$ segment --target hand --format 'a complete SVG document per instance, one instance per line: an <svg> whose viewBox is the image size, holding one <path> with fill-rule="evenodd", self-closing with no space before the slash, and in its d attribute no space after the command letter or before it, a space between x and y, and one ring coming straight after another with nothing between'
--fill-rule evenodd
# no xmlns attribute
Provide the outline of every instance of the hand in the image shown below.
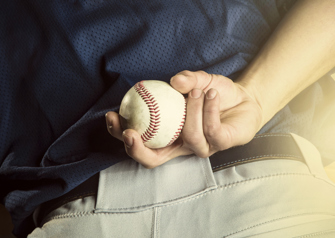
<svg viewBox="0 0 335 238"><path fill-rule="evenodd" d="M171 86L183 94L188 94L187 101L187 112L185 125L180 136L176 142L167 147L159 149L151 149L144 146L139 134L135 131L130 129L122 131L118 114L114 112L108 112L106 115L106 121L108 130L111 135L125 142L125 148L129 156L143 165L148 168L154 168L178 156L192 154L205 158L219 151L249 142L263 125L262 110L260 106L251 93L246 91L241 85L223 76L219 75L208 74L202 71L192 72L188 71L184 71L171 78Z"/></svg>

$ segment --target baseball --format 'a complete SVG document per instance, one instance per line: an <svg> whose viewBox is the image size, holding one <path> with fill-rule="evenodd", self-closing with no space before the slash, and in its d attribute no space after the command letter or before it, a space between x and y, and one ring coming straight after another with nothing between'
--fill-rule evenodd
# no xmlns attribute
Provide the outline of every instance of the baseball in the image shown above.
<svg viewBox="0 0 335 238"><path fill-rule="evenodd" d="M150 148L162 148L171 144L179 137L185 121L186 113L186 104L185 99L182 94L173 88L166 82L154 80L146 80L137 83L126 93L121 103L119 114L121 122L122 129L134 129L140 134L144 145Z"/></svg>

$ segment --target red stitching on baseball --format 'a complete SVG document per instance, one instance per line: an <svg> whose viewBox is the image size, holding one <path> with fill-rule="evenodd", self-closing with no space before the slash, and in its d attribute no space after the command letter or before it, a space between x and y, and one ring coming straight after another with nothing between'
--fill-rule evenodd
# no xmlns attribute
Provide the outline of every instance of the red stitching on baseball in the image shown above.
<svg viewBox="0 0 335 238"><path fill-rule="evenodd" d="M181 124L180 124L178 129L173 137L167 145L168 146L172 144L179 136L181 132L185 122L186 118L186 99L185 102L184 113L182 119Z"/></svg>
<svg viewBox="0 0 335 238"><path fill-rule="evenodd" d="M159 129L160 123L160 110L158 104L155 100L153 95L147 90L143 84L143 81L136 83L135 86L135 90L145 102L147 105L149 109L150 115L150 120L149 125L147 129L141 136L143 143L147 142L153 138L157 133ZM181 132L185 122L186 118L186 99L185 102L184 112L181 123L179 127L170 141L166 146L171 145L179 136Z"/></svg>
<svg viewBox="0 0 335 238"><path fill-rule="evenodd" d="M136 83L135 87L135 90L141 97L145 102L149 108L150 116L150 120L149 125L147 129L141 136L143 143L144 143L150 140L157 134L160 124L160 113L159 107L154 98L152 94L147 90L143 84L143 81Z"/></svg>

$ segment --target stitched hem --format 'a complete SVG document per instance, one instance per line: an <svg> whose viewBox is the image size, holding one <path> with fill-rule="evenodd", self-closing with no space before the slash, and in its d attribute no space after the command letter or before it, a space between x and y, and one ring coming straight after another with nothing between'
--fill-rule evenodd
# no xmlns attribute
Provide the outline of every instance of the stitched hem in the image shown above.
<svg viewBox="0 0 335 238"><path fill-rule="evenodd" d="M267 221L260 223L238 230L238 231L227 234L222 237L223 238L239 233L256 227L267 224L284 219L296 217L300 216L313 215L330 215L334 216L335 214L333 213L301 213L297 214L286 216L281 217Z"/></svg>
<svg viewBox="0 0 335 238"><path fill-rule="evenodd" d="M223 185L216 186L212 188L204 190L200 192L182 197L179 197L175 199L153 204L148 204L140 206L124 208L112 209L97 209L91 212L84 212L72 213L68 215L73 215L79 216L89 214L123 214L143 211L151 209L155 207L166 207L180 204L185 203L189 201L195 200L208 195L215 192L218 192L224 189L229 189L241 185L248 183L254 182L258 182L261 180L265 180L279 178L288 176L307 177L311 177L322 181L334 187L335 185L321 178L316 177L310 174L300 173L279 173L265 176L261 176L233 182ZM65 214L63 215L58 215L53 217L65 217L69 214ZM52 217L46 220L47 221L54 218Z"/></svg>
<svg viewBox="0 0 335 238"><path fill-rule="evenodd" d="M294 156L283 154L268 154L264 155L261 155L238 160L226 163L221 164L214 167L212 167L213 171L214 172L230 167L234 166L251 162L259 161L263 160L276 159L283 159L296 160L296 158L302 159L301 158L303 157L298 156Z"/></svg>
<svg viewBox="0 0 335 238"><path fill-rule="evenodd" d="M335 236L335 230L328 230L330 231L325 231L317 232L313 233L300 236L294 237L295 238L302 238L315 237L319 237L319 235L334 234L334 238Z"/></svg>
<svg viewBox="0 0 335 238"><path fill-rule="evenodd" d="M227 189L240 185L247 183L254 182L261 180L263 180L282 177L287 176L300 176L311 177L316 178L310 174L300 173L277 173L275 174L251 178L246 179L223 185L219 185L214 187L208 188L200 192L194 193L196 194L191 194L183 197L179 197L172 200L169 200L162 202L151 204L147 204L139 206L123 208L116 208L110 209L106 208L106 209L102 208L96 209L96 213L105 212L134 212L134 210L140 211L143 210L149 209L153 207L164 207L178 204L186 202L190 200L192 200L197 199L213 192L215 192L223 189Z"/></svg>

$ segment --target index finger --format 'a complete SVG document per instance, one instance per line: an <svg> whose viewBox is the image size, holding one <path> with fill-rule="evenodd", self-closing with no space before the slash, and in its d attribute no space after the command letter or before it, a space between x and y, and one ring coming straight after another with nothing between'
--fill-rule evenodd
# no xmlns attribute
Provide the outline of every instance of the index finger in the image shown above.
<svg viewBox="0 0 335 238"><path fill-rule="evenodd" d="M178 156L190 154L193 153L188 150L182 147L182 141L179 139L175 141L172 145L163 148L157 149L151 149L145 146L140 136L136 131L132 130L125 130L123 133L123 138L126 144L125 147L127 154L145 167L150 169L158 166ZM127 142L131 142L130 144Z"/></svg>
<svg viewBox="0 0 335 238"><path fill-rule="evenodd" d="M203 71L198 71L194 72L186 70L177 74L171 78L170 83L172 87L183 94L185 94L189 93L192 89L197 88L204 90L209 86L212 80L212 75L207 73Z"/></svg>

